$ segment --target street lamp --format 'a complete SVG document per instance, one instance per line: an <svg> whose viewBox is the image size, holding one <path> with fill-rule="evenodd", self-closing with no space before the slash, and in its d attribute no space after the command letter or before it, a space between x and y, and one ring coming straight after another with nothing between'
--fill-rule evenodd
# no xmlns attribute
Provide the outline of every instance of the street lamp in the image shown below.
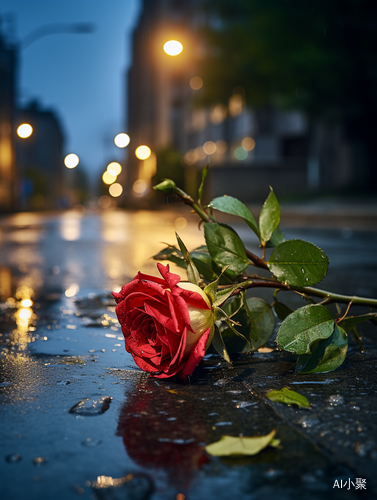
<svg viewBox="0 0 377 500"><path fill-rule="evenodd" d="M130 137L125 133L119 133L114 139L114 141L115 145L119 148L123 148L127 147L130 142Z"/></svg>
<svg viewBox="0 0 377 500"><path fill-rule="evenodd" d="M141 160L145 160L150 157L151 153L151 149L147 146L145 145L141 145L135 150L135 154L138 159Z"/></svg>
<svg viewBox="0 0 377 500"><path fill-rule="evenodd" d="M164 44L163 48L166 54L173 56L179 55L182 51L183 50L183 46L179 41L175 40L169 40Z"/></svg>
<svg viewBox="0 0 377 500"><path fill-rule="evenodd" d="M69 169L72 169L76 167L79 163L79 158L76 154L70 153L72 154L69 154L65 157L64 162L65 166Z"/></svg>
<svg viewBox="0 0 377 500"><path fill-rule="evenodd" d="M32 135L33 131L33 129L31 125L27 123L22 123L17 129L17 134L19 137L24 139L29 137Z"/></svg>

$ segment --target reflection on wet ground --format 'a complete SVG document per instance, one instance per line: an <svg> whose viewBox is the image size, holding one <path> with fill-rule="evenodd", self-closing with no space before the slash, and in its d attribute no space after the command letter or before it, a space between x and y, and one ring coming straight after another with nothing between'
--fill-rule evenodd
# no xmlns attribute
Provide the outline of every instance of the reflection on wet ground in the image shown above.
<svg viewBox="0 0 377 500"><path fill-rule="evenodd" d="M377 464L377 420L376 331L371 324L362 327L364 354L351 339L347 361L334 373L299 377L294 374L294 356L277 351L273 342L251 355L240 356L230 368L214 354L207 355L186 386L175 380L154 380L142 373L126 351L110 291L118 289L139 270L156 275L155 261L149 258L163 247L161 242L174 243L174 225L190 249L203 244L196 219L185 212L136 212L110 211L96 214L71 211L61 215L19 214L2 219L0 239L0 411L2 424L0 428L2 493L5 499L68 499L77 497L106 499L227 499L231 496L248 499L307 499L372 497L377 485L374 471ZM326 285L335 291L377 296L376 233L309 230L300 232L296 229L286 231L288 237L302 237L318 244L329 256L332 263ZM204 446L219 439L225 434L246 436L270 432L275 427L282 445L276 449L268 448L255 457L218 459L204 453ZM298 391L310 400L310 409L296 409L265 400L266 391L285 386ZM258 251L256 242L243 226L237 226L251 250ZM351 483L366 478L367 491L358 491ZM346 486L333 488L336 480ZM265 291L260 296L272 301Z"/></svg>

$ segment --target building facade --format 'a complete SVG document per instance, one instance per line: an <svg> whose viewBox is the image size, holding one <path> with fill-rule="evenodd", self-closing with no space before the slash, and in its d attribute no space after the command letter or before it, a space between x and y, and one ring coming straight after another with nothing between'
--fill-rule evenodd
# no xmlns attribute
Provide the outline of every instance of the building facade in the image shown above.
<svg viewBox="0 0 377 500"><path fill-rule="evenodd" d="M172 177L181 168L187 190L193 194L197 185L201 170L209 160L210 166L207 183L207 195L212 197L224 194L235 195L246 202L259 201L265 198L271 184L278 196L289 196L299 193L338 190L352 182L352 169L349 151L339 127L326 128L321 124L310 125L303 115L296 111L282 112L272 107L256 110L245 107L244 89L235 87L227 105L219 103L209 107L196 106L204 82L196 69L206 56L206 49L199 35L200 30L209 20L200 9L201 0L144 0L142 13L133 37L133 62L128 74L128 131L131 138L127 163L126 191L131 198L147 197L154 175L154 181L159 181L159 172L163 173L162 177ZM172 57L163 52L163 44L169 40L179 40L183 46L182 54ZM152 160L138 160L133 152L142 143L152 149ZM167 157L175 153L180 154L181 163L173 162L169 170Z"/></svg>

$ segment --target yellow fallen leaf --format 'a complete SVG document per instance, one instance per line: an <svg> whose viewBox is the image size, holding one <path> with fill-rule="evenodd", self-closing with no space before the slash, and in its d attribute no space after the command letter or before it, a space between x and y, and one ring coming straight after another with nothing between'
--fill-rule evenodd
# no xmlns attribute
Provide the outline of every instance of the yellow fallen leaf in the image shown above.
<svg viewBox="0 0 377 500"><path fill-rule="evenodd" d="M246 436L238 437L224 436L217 442L208 445L204 448L210 455L217 456L225 456L256 455L263 449L269 445L277 446L279 440L275 440L274 437L276 433L276 428L267 435L263 436L244 437Z"/></svg>

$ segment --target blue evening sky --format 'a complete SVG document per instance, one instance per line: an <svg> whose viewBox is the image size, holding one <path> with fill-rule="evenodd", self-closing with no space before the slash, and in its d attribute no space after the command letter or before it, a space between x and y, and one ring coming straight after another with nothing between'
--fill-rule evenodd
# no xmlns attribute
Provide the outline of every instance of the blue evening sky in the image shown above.
<svg viewBox="0 0 377 500"><path fill-rule="evenodd" d="M18 76L18 99L21 104L37 98L43 107L55 110L61 120L66 139L65 154L73 152L77 154L93 181L111 159L121 159L125 151L117 149L113 142L114 135L125 130L126 100L125 85L126 71L131 62L131 35L140 13L140 0L0 0L0 16L3 20L3 32L7 26L3 19L13 12L15 24L14 41L20 41L35 28L52 23L89 22L94 24L96 28L92 34L55 34L41 38L20 53Z"/></svg>

